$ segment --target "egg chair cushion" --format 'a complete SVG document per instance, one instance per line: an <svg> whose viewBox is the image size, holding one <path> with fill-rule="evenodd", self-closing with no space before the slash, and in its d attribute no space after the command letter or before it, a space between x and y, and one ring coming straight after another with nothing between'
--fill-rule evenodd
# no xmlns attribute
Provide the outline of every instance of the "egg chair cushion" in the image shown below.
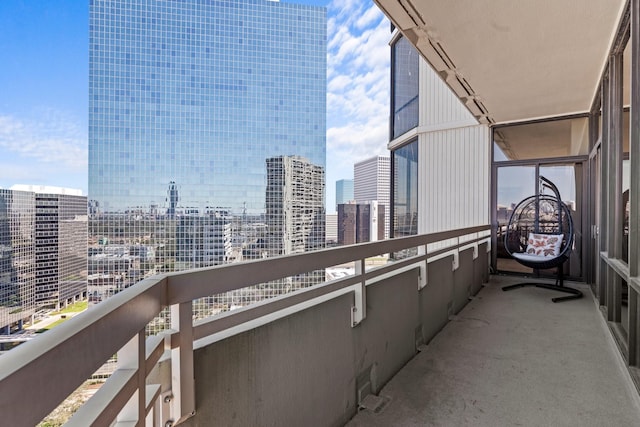
<svg viewBox="0 0 640 427"><path fill-rule="evenodd" d="M527 266L533 265L537 266L538 264L557 259L553 256L536 255L524 253L513 253L512 256L523 264Z"/></svg>
<svg viewBox="0 0 640 427"><path fill-rule="evenodd" d="M529 255L544 257L550 257L552 258L558 256L560 253L563 240L563 234L551 234L529 233L525 253Z"/></svg>

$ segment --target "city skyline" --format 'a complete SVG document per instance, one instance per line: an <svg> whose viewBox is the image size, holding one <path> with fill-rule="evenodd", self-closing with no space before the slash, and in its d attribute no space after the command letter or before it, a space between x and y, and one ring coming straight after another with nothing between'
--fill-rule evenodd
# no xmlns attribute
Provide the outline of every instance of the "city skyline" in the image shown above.
<svg viewBox="0 0 640 427"><path fill-rule="evenodd" d="M4 95L0 103L0 188L8 188L15 184L53 185L81 189L89 198L87 182L88 96L88 4L73 1L52 5L9 0L0 3L0 57L4 65L0 73L0 90ZM388 110L389 23L371 1L353 0L315 1L304 0L285 2L327 7L327 141L326 200L327 212L333 211L335 204L334 184L335 180L352 178L353 164L375 152L386 153Z"/></svg>

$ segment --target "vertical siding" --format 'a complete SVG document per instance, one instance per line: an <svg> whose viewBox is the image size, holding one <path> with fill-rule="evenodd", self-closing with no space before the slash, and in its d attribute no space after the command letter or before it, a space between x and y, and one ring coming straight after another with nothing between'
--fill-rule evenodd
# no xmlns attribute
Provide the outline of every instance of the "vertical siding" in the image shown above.
<svg viewBox="0 0 640 427"><path fill-rule="evenodd" d="M490 150L489 141L489 129L485 124L423 133L419 137L419 197L420 233L427 233L485 224L489 223L490 188L489 183L491 163L489 157Z"/></svg>
<svg viewBox="0 0 640 427"><path fill-rule="evenodd" d="M490 187L489 183L491 166L490 153L489 129L487 125L480 125L466 107L425 60L421 58L419 71L420 89L419 126L417 130L419 147L418 174L419 219L418 226L420 233L429 233L479 225L489 224Z"/></svg>
<svg viewBox="0 0 640 427"><path fill-rule="evenodd" d="M419 124L429 130L434 128L468 126L478 123L473 116L464 105L450 89L437 73L421 57L420 64L420 87L421 99Z"/></svg>

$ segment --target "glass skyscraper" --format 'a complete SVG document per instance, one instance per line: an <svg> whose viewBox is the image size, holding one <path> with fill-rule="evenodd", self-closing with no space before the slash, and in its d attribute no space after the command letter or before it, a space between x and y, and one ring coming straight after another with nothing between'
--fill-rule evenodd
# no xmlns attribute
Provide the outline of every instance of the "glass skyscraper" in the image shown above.
<svg viewBox="0 0 640 427"><path fill-rule="evenodd" d="M301 156L320 168L325 169L326 71L326 12L324 8L263 0L157 0L92 0L90 5L89 152L90 241L93 270L89 282L112 292L154 273L244 260L269 251L266 217L267 181L267 159L283 156Z"/></svg>
<svg viewBox="0 0 640 427"><path fill-rule="evenodd" d="M336 212L338 208L338 205L348 203L351 201L354 201L354 179L342 179L337 181L336 182Z"/></svg>

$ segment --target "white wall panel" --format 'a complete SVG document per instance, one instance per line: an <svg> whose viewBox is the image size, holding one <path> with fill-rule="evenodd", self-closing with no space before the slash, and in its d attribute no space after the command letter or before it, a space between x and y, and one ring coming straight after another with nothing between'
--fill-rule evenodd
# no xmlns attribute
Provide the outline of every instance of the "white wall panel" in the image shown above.
<svg viewBox="0 0 640 427"><path fill-rule="evenodd" d="M490 182L490 160L489 129L485 124L423 133L419 134L419 233L429 233L485 224L489 224Z"/></svg>
<svg viewBox="0 0 640 427"><path fill-rule="evenodd" d="M426 62L423 58L420 58L419 72L420 80L420 113L419 124L422 131L430 131L454 127L466 126L478 124L474 117L440 77Z"/></svg>

